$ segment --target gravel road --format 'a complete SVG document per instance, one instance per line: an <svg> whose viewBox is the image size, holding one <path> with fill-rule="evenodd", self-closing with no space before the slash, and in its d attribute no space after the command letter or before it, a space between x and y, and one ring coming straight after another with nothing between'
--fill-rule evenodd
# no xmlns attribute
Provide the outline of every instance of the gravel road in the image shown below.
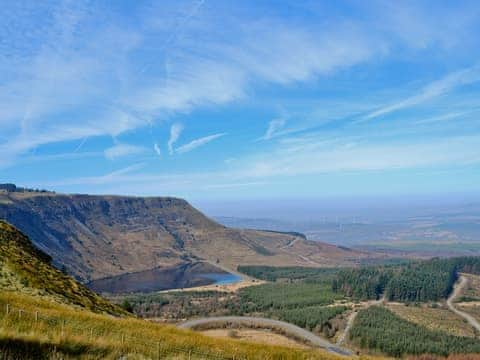
<svg viewBox="0 0 480 360"><path fill-rule="evenodd" d="M230 324L243 325L250 327L277 328L292 336L299 338L313 345L324 349L332 353L344 355L352 355L352 351L333 344L322 338L310 332L295 325L281 321L271 319L252 317L230 316L226 316L224 317L213 317L190 320L182 323L178 325L179 328L194 329L202 325L215 324Z"/></svg>

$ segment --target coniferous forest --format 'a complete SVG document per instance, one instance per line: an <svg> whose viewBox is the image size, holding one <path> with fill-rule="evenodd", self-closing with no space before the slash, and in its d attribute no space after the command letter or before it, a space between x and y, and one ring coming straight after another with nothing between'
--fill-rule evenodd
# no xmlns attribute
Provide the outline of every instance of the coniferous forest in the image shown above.
<svg viewBox="0 0 480 360"><path fill-rule="evenodd" d="M455 336L447 334L443 332L430 330L424 327L405 320L397 316L389 310L382 307L373 306L365 310L360 311L350 332L350 339L355 343L361 347L380 351L391 356L400 357L407 354L432 354L445 356L450 354L459 353L476 353L480 352L480 341L474 338Z"/></svg>
<svg viewBox="0 0 480 360"><path fill-rule="evenodd" d="M420 302L437 301L448 297L460 272L466 272L474 274L480 274L480 257L459 257L448 259L432 259L427 261L415 262L399 266L367 267L343 270L339 272L332 282L332 290L360 300L373 299L379 299L383 293L389 301Z"/></svg>

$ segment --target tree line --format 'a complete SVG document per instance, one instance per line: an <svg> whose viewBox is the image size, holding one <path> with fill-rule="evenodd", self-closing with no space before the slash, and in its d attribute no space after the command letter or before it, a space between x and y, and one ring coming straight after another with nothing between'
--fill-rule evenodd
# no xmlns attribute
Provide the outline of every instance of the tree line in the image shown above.
<svg viewBox="0 0 480 360"><path fill-rule="evenodd" d="M359 300L378 299L384 294L389 301L420 302L437 301L448 297L451 292L460 272L480 274L480 257L457 257L459 258L442 259L436 258L429 260L396 266L366 267L341 270L332 282L332 289L345 295Z"/></svg>
<svg viewBox="0 0 480 360"><path fill-rule="evenodd" d="M336 274L339 270L335 268L312 268L295 266L287 267L257 266L249 265L241 266L236 267L238 271L252 277L259 279L273 282L281 280L297 281L302 280L318 280L331 278L332 275Z"/></svg>

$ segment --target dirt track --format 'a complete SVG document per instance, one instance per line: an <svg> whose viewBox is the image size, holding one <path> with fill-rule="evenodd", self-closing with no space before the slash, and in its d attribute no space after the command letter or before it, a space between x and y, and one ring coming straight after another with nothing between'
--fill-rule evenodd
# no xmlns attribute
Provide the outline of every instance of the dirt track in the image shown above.
<svg viewBox="0 0 480 360"><path fill-rule="evenodd" d="M452 311L463 318L473 327L480 332L480 323L474 318L470 315L466 313L455 308L453 304L454 300L459 296L464 288L467 284L468 280L465 276L460 276L459 281L455 285L454 290L450 296L447 301L447 305L451 311Z"/></svg>
<svg viewBox="0 0 480 360"><path fill-rule="evenodd" d="M234 325L243 325L247 327L254 327L279 329L289 335L298 338L311 344L314 346L322 348L332 353L344 355L352 355L352 351L333 344L322 338L304 329L292 324L272 319L252 317L230 316L226 316L224 317L215 317L196 319L187 321L178 325L179 328L195 329L196 328L203 325L222 325L227 323Z"/></svg>

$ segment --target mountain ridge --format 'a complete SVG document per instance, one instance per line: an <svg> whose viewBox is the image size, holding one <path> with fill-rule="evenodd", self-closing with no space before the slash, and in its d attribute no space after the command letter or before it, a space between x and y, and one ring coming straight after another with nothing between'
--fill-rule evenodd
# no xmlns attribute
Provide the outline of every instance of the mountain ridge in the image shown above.
<svg viewBox="0 0 480 360"><path fill-rule="evenodd" d="M351 265L372 254L356 251L348 251L326 243L307 241L300 234L228 228L212 220L190 205L186 200L172 197L142 197L111 195L60 194L49 192L2 192L0 196L0 219L5 219L30 237L36 246L50 255L58 268L66 267L69 273L84 282L97 279L161 267L170 268L181 264L203 260L234 270L239 265L274 265L317 266Z"/></svg>

